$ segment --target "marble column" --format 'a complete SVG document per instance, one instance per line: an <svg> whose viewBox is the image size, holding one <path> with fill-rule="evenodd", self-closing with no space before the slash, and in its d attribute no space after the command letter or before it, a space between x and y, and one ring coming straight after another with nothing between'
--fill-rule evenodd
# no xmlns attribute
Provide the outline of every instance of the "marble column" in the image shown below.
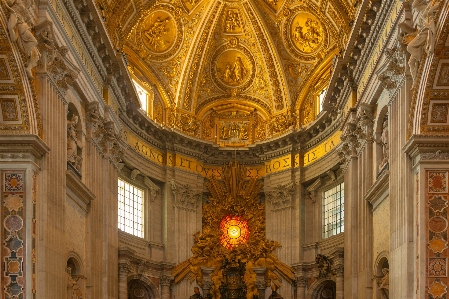
<svg viewBox="0 0 449 299"><path fill-rule="evenodd" d="M128 290L127 283L128 275L131 271L130 264L125 262L121 263L119 263L119 295L118 299L128 299Z"/></svg>
<svg viewBox="0 0 449 299"><path fill-rule="evenodd" d="M255 285L259 293L259 299L265 299L266 282L265 277L266 273L266 269L265 267L262 267L258 268L253 268L253 270L256 274L256 280Z"/></svg>
<svg viewBox="0 0 449 299"><path fill-rule="evenodd" d="M306 297L306 293L305 295L307 283L307 278L304 276L298 276L296 277L297 295L297 299L305 299Z"/></svg>
<svg viewBox="0 0 449 299"><path fill-rule="evenodd" d="M211 274L214 270L214 268L205 267L201 267L201 269L203 276L203 283L202 287L203 293L203 297L206 297L210 292L211 286L212 288L213 284L211 277Z"/></svg>
<svg viewBox="0 0 449 299"><path fill-rule="evenodd" d="M170 291L170 287L172 280L173 282L173 277L172 277L168 275L163 275L159 277L159 284L161 288L161 299L169 299L171 296Z"/></svg>

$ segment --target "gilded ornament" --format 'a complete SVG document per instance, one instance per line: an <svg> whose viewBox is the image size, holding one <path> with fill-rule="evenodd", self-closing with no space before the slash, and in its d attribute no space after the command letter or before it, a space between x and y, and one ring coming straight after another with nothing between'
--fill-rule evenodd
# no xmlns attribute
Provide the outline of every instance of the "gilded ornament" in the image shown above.
<svg viewBox="0 0 449 299"><path fill-rule="evenodd" d="M229 91L233 88L237 89L236 92L242 91L248 88L253 80L255 75L255 62L252 56L248 50L242 46L238 46L232 49L228 43L217 51L212 60L212 75L217 85L221 88Z"/></svg>
<svg viewBox="0 0 449 299"><path fill-rule="evenodd" d="M239 141L248 140L249 138L248 128L249 122L228 122L222 121L224 122L220 122L220 140Z"/></svg>
<svg viewBox="0 0 449 299"><path fill-rule="evenodd" d="M180 47L183 36L183 27L181 23L181 17L177 17L180 13L178 10L169 5L159 4L152 8L148 14L138 26L137 28L135 39L137 44L135 46L140 57L151 60L164 60L172 56L181 49Z"/></svg>
<svg viewBox="0 0 449 299"><path fill-rule="evenodd" d="M290 283L294 280L293 270L290 266L279 261L273 251L281 245L275 241L267 240L265 234L265 204L259 200L259 192L262 186L256 178L246 179L247 169L241 164L232 162L222 168L222 180L212 177L207 185L211 195L208 202L203 205L203 225L202 232L197 232L194 236L194 245L192 249L192 257L174 267L172 274L175 278L175 284L184 279L189 279L192 283L195 279L200 286L204 284L201 267L210 267L215 269L211 274L212 285L210 289L213 298L220 298L219 287L224 279L223 274L220 268L224 261L239 260L246 265L244 280L247 287L247 293L246 298L252 299L254 295L258 295L256 284L256 276L252 268L259 267L267 268L267 283L272 283L279 287L281 277ZM220 240L227 241L221 246L216 244L221 244ZM225 232L229 237L222 237ZM230 244L230 239L234 239Z"/></svg>
<svg viewBox="0 0 449 299"><path fill-rule="evenodd" d="M223 21L223 33L226 34L231 34L235 35L244 33L244 22L240 12L239 9L233 8L231 8L226 10L224 14Z"/></svg>
<svg viewBox="0 0 449 299"><path fill-rule="evenodd" d="M326 29L331 23L325 19L322 20L310 12L305 11L303 6L298 6L292 10L287 20L282 27L282 34L286 47L289 51L292 54L304 62L316 61L326 53L328 49L329 39Z"/></svg>
<svg viewBox="0 0 449 299"><path fill-rule="evenodd" d="M174 22L172 17L167 12L163 11L156 11L151 14L145 21L143 27L144 37L143 41L150 51L157 53L161 53L167 50L172 46L176 36L176 31Z"/></svg>
<svg viewBox="0 0 449 299"><path fill-rule="evenodd" d="M294 18L291 25L292 39L297 49L302 52L308 54L317 51L321 45L323 41L324 37L324 32L321 24L316 17L309 13L298 13Z"/></svg>

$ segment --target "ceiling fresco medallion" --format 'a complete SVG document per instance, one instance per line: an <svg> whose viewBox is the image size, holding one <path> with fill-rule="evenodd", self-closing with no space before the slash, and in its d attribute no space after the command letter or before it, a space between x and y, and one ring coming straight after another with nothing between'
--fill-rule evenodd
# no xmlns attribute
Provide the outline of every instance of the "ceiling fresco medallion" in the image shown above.
<svg viewBox="0 0 449 299"><path fill-rule="evenodd" d="M318 51L323 51L327 46L328 41L326 32L322 22L317 17L310 13L295 8L292 12L288 21L284 26L284 38L287 43L287 48L295 54L304 60L314 60Z"/></svg>
<svg viewBox="0 0 449 299"><path fill-rule="evenodd" d="M237 45L234 43L230 43L224 46L223 46L217 50L212 60L212 75L216 84L222 89L226 91L241 92L249 87L255 76L255 62L250 52L244 47Z"/></svg>
<svg viewBox="0 0 449 299"><path fill-rule="evenodd" d="M157 5L148 15L140 25L142 42L147 49L151 54L149 58L155 59L153 58L165 59L171 57L179 48L182 38L181 26L180 21L174 17L175 13L173 8L165 5Z"/></svg>

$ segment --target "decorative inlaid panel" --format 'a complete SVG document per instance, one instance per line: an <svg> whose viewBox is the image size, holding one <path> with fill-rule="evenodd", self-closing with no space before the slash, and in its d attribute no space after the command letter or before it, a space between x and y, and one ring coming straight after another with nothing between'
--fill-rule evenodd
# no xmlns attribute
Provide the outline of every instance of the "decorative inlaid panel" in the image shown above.
<svg viewBox="0 0 449 299"><path fill-rule="evenodd" d="M432 103L432 105L430 113L430 123L443 123L443 124L447 123L448 119L448 105L449 103Z"/></svg>
<svg viewBox="0 0 449 299"><path fill-rule="evenodd" d="M0 84L12 84L14 83L14 79L11 72L11 68L9 64L8 59L6 55L0 54Z"/></svg>
<svg viewBox="0 0 449 299"><path fill-rule="evenodd" d="M447 180L448 172L445 170L428 170L425 175L427 176L425 195L427 199L426 210L426 216L427 228L426 232L427 246L426 254L427 264L426 291L426 299L446 298L447 294L448 276L447 266L448 258L448 199Z"/></svg>
<svg viewBox="0 0 449 299"><path fill-rule="evenodd" d="M17 97L11 96L12 97L7 98L9 97L0 98L0 103L1 117L3 122L10 122L19 121L19 115L17 101Z"/></svg>
<svg viewBox="0 0 449 299"><path fill-rule="evenodd" d="M2 282L1 284L4 298L24 298L25 286L25 258L26 254L25 231L25 209L24 205L25 193L25 173L21 171L2 171L2 178L3 185L2 192L2 205L1 210L3 223L2 234L2 260L1 264Z"/></svg>
<svg viewBox="0 0 449 299"><path fill-rule="evenodd" d="M438 69L438 71L435 82L435 87L442 87L449 88L449 61L445 61L441 63Z"/></svg>
<svg viewBox="0 0 449 299"><path fill-rule="evenodd" d="M448 172L446 171L429 171L428 178L428 192L431 193L446 193L448 192L447 188L448 180Z"/></svg>
<svg viewBox="0 0 449 299"><path fill-rule="evenodd" d="M244 33L245 23L243 18L240 9L236 8L228 8L223 15L223 33L227 35L240 35Z"/></svg>

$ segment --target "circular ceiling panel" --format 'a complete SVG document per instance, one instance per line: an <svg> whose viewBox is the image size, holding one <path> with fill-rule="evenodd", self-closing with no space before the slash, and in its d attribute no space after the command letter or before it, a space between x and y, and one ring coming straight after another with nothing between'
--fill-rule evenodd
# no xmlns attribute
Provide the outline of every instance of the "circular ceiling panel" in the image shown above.
<svg viewBox="0 0 449 299"><path fill-rule="evenodd" d="M232 43L228 43L217 50L212 60L211 70L214 81L220 88L226 91L235 90L240 92L248 88L251 84L255 76L255 62L249 50L242 46Z"/></svg>
<svg viewBox="0 0 449 299"><path fill-rule="evenodd" d="M182 27L178 18L174 17L174 11L172 7L164 5L156 5L150 12L146 18L143 21L140 27L142 42L143 44L150 54L148 58L156 60L163 60L174 55L179 48L182 40Z"/></svg>

